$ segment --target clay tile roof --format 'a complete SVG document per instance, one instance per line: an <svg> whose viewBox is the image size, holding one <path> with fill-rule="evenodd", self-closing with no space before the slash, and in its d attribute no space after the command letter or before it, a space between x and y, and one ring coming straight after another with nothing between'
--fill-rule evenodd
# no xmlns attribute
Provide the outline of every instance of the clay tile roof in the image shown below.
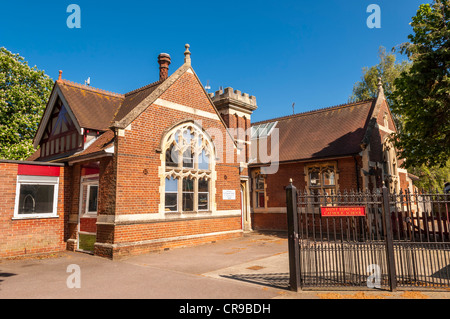
<svg viewBox="0 0 450 319"><path fill-rule="evenodd" d="M367 128L373 108L375 107L376 99L337 106L289 116L273 119L252 124L253 127L260 124L274 122L278 122L275 128L277 128L279 133L279 162L337 157L358 154L361 150L361 144Z"/></svg>
<svg viewBox="0 0 450 319"><path fill-rule="evenodd" d="M158 81L138 89L125 94L124 96L124 100L120 107L115 114L112 121L119 121L125 117L128 114L156 89L164 81Z"/></svg>
<svg viewBox="0 0 450 319"><path fill-rule="evenodd" d="M92 129L102 131L106 131L109 127L112 119L126 97L121 94L114 93L102 90L79 84L64 80L59 80L57 83L70 107L81 127L88 129Z"/></svg>

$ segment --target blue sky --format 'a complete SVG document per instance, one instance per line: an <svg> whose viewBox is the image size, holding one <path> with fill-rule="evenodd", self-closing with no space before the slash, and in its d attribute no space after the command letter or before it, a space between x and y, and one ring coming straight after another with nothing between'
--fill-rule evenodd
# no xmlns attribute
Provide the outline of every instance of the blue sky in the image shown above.
<svg viewBox="0 0 450 319"><path fill-rule="evenodd" d="M259 108L252 117L253 122L292 114L292 103L296 103L295 111L299 112L346 103L351 94L354 83L360 79L362 67L378 63L377 51L380 46L390 49L403 42L412 31L409 23L420 5L428 0L393 0L255 1L140 1L136 0L116 1L54 0L30 1L2 1L0 15L0 45L25 57L29 64L43 70L53 79L57 79L59 70L63 70L63 78L80 83L91 77L91 86L123 94L159 79L157 59L158 53L169 53L172 58L170 74L183 64L185 43L191 44L192 66L205 86L209 80L212 92L222 87L230 87L256 96ZM66 10L70 4L78 4L81 9L81 29L68 29L66 22L69 15ZM365 11L371 3L381 7L381 29L369 29L365 22L370 14Z"/></svg>

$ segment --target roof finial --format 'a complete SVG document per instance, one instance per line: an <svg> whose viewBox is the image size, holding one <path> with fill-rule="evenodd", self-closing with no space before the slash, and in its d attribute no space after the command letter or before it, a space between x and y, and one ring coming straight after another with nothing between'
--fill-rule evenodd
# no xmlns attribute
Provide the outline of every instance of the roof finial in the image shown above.
<svg viewBox="0 0 450 319"><path fill-rule="evenodd" d="M185 56L185 63L187 64L191 64L191 60L190 55L191 57L191 52L189 51L190 45L188 44L185 45L186 50L184 54Z"/></svg>
<svg viewBox="0 0 450 319"><path fill-rule="evenodd" d="M383 87L382 78L380 77L378 77L378 96L379 96L383 95L384 97L384 91Z"/></svg>
<svg viewBox="0 0 450 319"><path fill-rule="evenodd" d="M58 81L61 81L62 79L62 75L63 71L61 69L59 72L59 76Z"/></svg>

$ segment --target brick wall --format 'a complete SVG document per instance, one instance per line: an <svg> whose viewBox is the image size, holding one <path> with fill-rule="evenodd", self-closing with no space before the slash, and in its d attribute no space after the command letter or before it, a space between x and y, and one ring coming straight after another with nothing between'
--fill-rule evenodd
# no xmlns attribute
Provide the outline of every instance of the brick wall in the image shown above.
<svg viewBox="0 0 450 319"><path fill-rule="evenodd" d="M58 218L24 219L14 219L14 211L15 205L18 164L12 163L0 163L0 192L1 196L0 205L0 258L6 258L58 252L65 250L64 235L64 219L66 215L65 208L64 193L70 192L64 172L64 168L59 169L61 173L60 178L58 201Z"/></svg>
<svg viewBox="0 0 450 319"><path fill-rule="evenodd" d="M114 244L100 245L96 245L96 255L117 259L129 256L171 248L211 242L217 240L231 238L242 235L236 231L240 229L242 219L234 217L232 218L213 218L189 220L160 221L156 222L129 223L117 224L114 228L115 237Z"/></svg>
<svg viewBox="0 0 450 319"><path fill-rule="evenodd" d="M280 164L277 174L270 174L266 176L266 185L267 207L262 209L255 209L253 203L252 224L253 229L258 230L286 230L286 215L285 211L286 203L286 196L285 187L289 184L289 180L292 178L294 186L296 186L297 190L302 192L306 189L306 185L305 167L315 163L321 163L320 160L315 162L304 162L284 164ZM339 176L337 181L340 191L351 190L357 190L358 184L361 188L362 183L362 179L360 175L357 176L355 165L355 159L351 157L332 160L328 160L325 162L335 162ZM361 157L357 155L356 160L358 166L358 170L360 170L362 163Z"/></svg>
<svg viewBox="0 0 450 319"><path fill-rule="evenodd" d="M219 159L216 163L215 199L217 211L240 210L240 186L239 165L236 161L236 153L232 142L221 121L153 104L149 107L132 122L130 130L125 130L124 136L117 136L115 146L116 156L105 170L110 171L109 178L113 190L101 197L106 206L99 210L99 214L113 215L131 222L108 222L99 224L95 254L113 258L120 256L153 250L157 247L182 245L214 240L214 237L235 236L234 231L241 231L241 218L236 216L228 218L221 216L204 219L199 219L194 215L179 221L150 221L148 215L158 214L161 196L159 170L161 164L161 142L166 132L174 126L185 121L195 121L201 124L204 130L214 129L218 136L211 136L219 153L217 155ZM217 114L199 83L193 74L186 73L161 95L161 99L213 114ZM224 201L222 197L222 190L235 190L237 199ZM231 151L231 162L225 155ZM205 235L217 232L217 236L207 236Z"/></svg>

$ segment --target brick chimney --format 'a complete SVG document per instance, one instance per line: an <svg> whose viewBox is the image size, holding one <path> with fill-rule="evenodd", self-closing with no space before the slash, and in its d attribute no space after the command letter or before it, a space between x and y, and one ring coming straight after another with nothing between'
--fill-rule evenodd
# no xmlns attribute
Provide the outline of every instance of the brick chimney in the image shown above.
<svg viewBox="0 0 450 319"><path fill-rule="evenodd" d="M160 81L164 80L168 78L169 65L171 64L171 59L170 55L165 53L161 53L158 57L158 62L160 66Z"/></svg>

